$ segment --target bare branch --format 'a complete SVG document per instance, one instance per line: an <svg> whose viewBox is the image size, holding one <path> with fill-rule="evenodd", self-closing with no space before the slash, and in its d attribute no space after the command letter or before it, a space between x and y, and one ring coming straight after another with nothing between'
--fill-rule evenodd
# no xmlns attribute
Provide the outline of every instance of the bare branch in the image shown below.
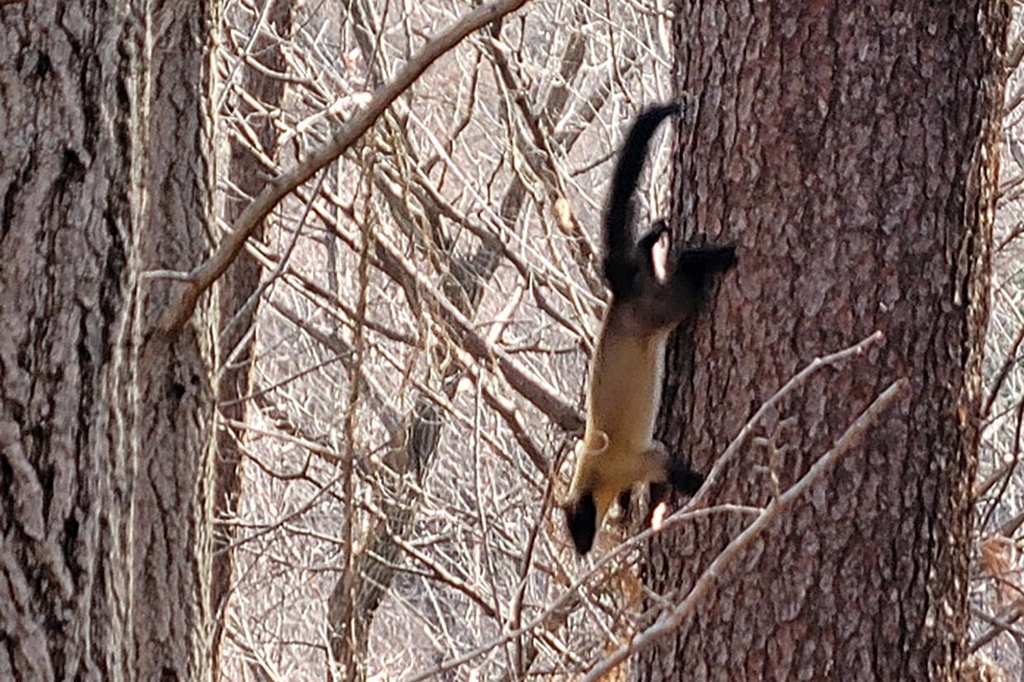
<svg viewBox="0 0 1024 682"><path fill-rule="evenodd" d="M685 599L671 610L662 614L654 624L597 664L582 678L582 682L593 682L632 655L649 647L659 639L676 630L721 579L727 566L784 511L797 499L811 488L851 447L870 425L874 423L885 409L910 385L908 379L900 379L892 384L874 400L855 422L846 430L833 447L816 462L801 479L780 496L772 500L762 513L719 554L698 579Z"/></svg>
<svg viewBox="0 0 1024 682"><path fill-rule="evenodd" d="M376 121L391 104L435 61L474 31L523 6L528 0L497 0L477 8L425 44L418 54L411 58L392 81L378 90L369 103L335 134L328 144L315 151L293 168L274 177L237 219L230 234L226 237L212 257L189 274L190 282L163 314L156 327L163 332L171 332L180 328L190 316L200 295L216 281L237 257L249 236L283 198L337 158L354 144Z"/></svg>
<svg viewBox="0 0 1024 682"><path fill-rule="evenodd" d="M580 590L587 584L595 580L601 571L659 533L673 521L672 525L686 521L724 513L759 514L762 510L758 508L726 504L697 510L680 510L666 520L666 525L659 529L650 528L634 536L597 560L591 569L577 579L554 599L531 621L519 628L507 632L501 636L454 659L445 662L435 668L413 678L408 682L419 682L436 677L446 671L454 669L479 657L530 632L546 622L553 616L560 620L570 604L578 599Z"/></svg>
<svg viewBox="0 0 1024 682"><path fill-rule="evenodd" d="M795 375L762 404L755 414L747 422L723 453L716 461L704 484L687 507L692 509L704 506L710 490L718 480L726 466L736 455L742 446L760 423L764 415L772 409L787 395L804 384L816 372L862 354L872 345L884 341L884 333L877 331L861 341L847 348L828 355L814 359L805 368Z"/></svg>
<svg viewBox="0 0 1024 682"><path fill-rule="evenodd" d="M706 492L720 476L722 471L768 412L784 398L805 383L816 372L862 354L873 344L881 342L884 338L882 332L876 332L856 344L831 354L813 360L775 392L751 417L716 462L700 492L685 506L666 518L660 527L647 529L627 540L595 562L590 570L575 580L572 585L549 603L546 609L523 627L515 629L487 644L474 649L455 659L447 661L425 674L414 678L414 682L426 679L464 664L529 632L543 623L551 614L560 612L569 601L577 597L579 589L595 579L602 569L625 556L641 544L671 527L696 518L719 513L764 514L762 509L733 505L717 505L708 507ZM901 391L905 383L898 382ZM880 396L868 409L877 404ZM844 437L851 435L849 428ZM780 497L772 503L778 505ZM850 429L857 427L858 421Z"/></svg>

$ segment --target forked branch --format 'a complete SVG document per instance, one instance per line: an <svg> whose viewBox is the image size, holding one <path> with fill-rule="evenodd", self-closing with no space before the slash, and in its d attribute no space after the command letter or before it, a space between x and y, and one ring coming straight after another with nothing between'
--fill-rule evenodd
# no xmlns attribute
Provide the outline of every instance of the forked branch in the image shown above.
<svg viewBox="0 0 1024 682"><path fill-rule="evenodd" d="M719 553L698 579L683 601L661 615L655 623L601 661L582 678L582 682L595 681L633 654L648 648L659 639L676 630L721 579L727 566L797 499L815 484L859 439L884 411L909 385L909 379L899 379L880 394L822 457L809 469L805 475L784 493L770 502L754 521Z"/></svg>
<svg viewBox="0 0 1024 682"><path fill-rule="evenodd" d="M247 239L281 200L346 151L366 132L395 100L412 85L431 64L473 32L523 6L528 0L497 0L478 7L424 45L420 52L410 59L392 80L377 91L368 104L339 129L327 143L294 167L274 177L243 211L214 254L185 277L182 289L164 312L157 324L159 330L169 332L179 329L190 317L199 298L226 270L242 250Z"/></svg>

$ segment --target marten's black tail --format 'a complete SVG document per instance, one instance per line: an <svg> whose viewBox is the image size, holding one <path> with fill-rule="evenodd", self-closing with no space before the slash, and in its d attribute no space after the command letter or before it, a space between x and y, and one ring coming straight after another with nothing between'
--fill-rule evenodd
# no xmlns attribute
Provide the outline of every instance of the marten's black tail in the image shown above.
<svg viewBox="0 0 1024 682"><path fill-rule="evenodd" d="M637 276L641 261L633 225L633 212L632 201L646 158L649 142L663 119L682 111L679 103L651 107L637 117L621 149L612 179L603 225L603 274L614 296L621 298L630 296L638 285Z"/></svg>

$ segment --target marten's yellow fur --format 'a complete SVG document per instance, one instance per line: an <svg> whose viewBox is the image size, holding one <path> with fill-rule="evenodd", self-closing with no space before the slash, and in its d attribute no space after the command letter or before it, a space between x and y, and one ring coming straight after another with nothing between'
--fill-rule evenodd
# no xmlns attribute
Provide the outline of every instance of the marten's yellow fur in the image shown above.
<svg viewBox="0 0 1024 682"><path fill-rule="evenodd" d="M576 468L565 509L569 530L578 551L583 555L590 550L598 527L614 500L640 482L668 482L685 493L695 493L704 477L676 460L653 435L662 392L665 347L671 330L694 313L707 276L728 269L736 261L733 248L726 246L707 246L683 250L662 269L656 261L655 248L668 235L665 225L658 223L637 243L633 236L630 205L650 139L661 120L679 110L675 104L649 110L638 117L624 145L616 167L604 223L604 274L612 293L591 364L586 431L577 449Z"/></svg>

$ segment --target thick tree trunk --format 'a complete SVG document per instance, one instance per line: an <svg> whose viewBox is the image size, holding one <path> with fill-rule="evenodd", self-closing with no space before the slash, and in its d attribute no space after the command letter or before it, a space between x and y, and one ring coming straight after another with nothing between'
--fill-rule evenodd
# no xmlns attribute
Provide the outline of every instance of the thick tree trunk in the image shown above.
<svg viewBox="0 0 1024 682"><path fill-rule="evenodd" d="M668 439L705 471L756 408L810 359L850 345L879 329L885 344L843 367L824 371L771 415L759 432L766 437L788 417L796 420L778 433L781 450L770 456L763 442L750 442L711 495L712 501L764 504L772 498L772 478L758 466L773 466L784 490L827 450L857 415L891 382L907 376L910 388L824 480L742 553L672 640L642 655L637 670L642 679L737 680L953 680L965 648L972 481L975 469L981 341L987 318L990 228L996 182L996 134L1002 98L1000 60L1007 18L1003 3L983 1L951 3L770 3L740 4L723 1L680 4L676 19L678 88L696 96L698 111L693 128L684 128L673 195L684 233L737 243L739 261L698 326L696 344L680 344L670 362L676 380L666 393ZM705 567L750 520L722 514L700 520L654 543L648 579L656 591L688 590Z"/></svg>
<svg viewBox="0 0 1024 682"><path fill-rule="evenodd" d="M207 106L211 9L206 2L115 5L91 2L26 3L0 7L0 181L0 495L0 679L205 679L210 674L206 584L210 555L209 517L212 440L213 311L206 306L173 339L152 334L152 323L167 300L173 283L146 272L190 269L206 255L212 176L207 164L210 127Z"/></svg>

